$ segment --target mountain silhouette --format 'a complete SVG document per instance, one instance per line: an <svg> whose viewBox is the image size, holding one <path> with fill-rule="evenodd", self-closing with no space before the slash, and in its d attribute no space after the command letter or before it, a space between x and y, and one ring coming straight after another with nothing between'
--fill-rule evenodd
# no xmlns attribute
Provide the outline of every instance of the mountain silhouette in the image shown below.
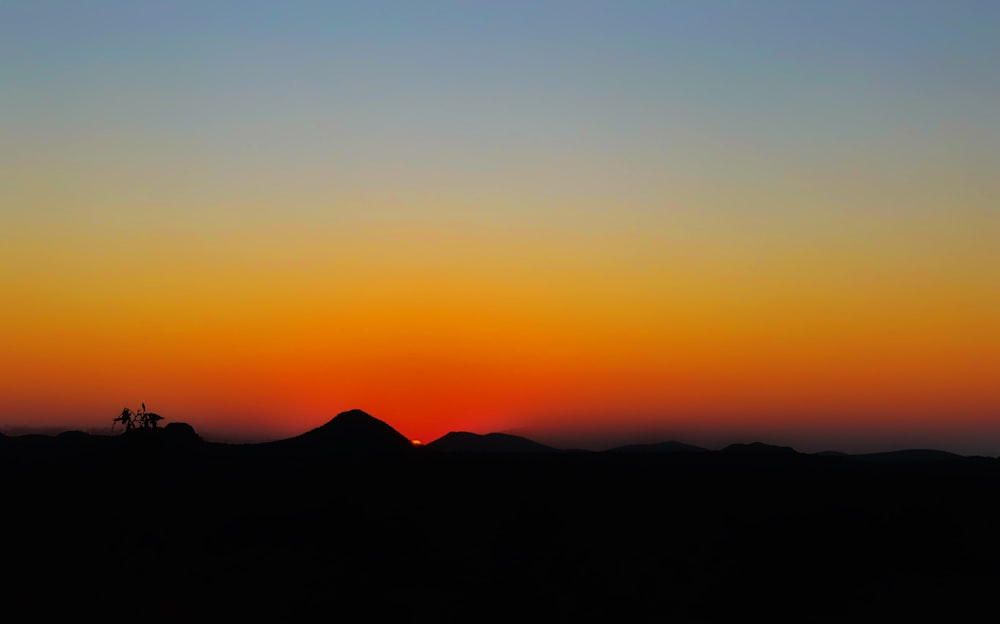
<svg viewBox="0 0 1000 624"><path fill-rule="evenodd" d="M734 443L722 449L723 452L734 453L758 453L781 454L799 454L794 448L787 446L781 446L768 444L760 442L754 442L752 443Z"/></svg>
<svg viewBox="0 0 1000 624"><path fill-rule="evenodd" d="M564 451L513 435L454 432L417 450L392 427L360 410L351 410L306 433L275 442L240 444L205 441L186 423L105 435L70 430L58 435L6 435L0 439L0 485L4 500L5 562L19 573L8 580L5 607L33 613L70 604L130 615L154 611L164 619L183 620L192 613L273 614L284 621L306 620L322 609L361 613L376 621L504 621L529 614L540 620L731 621L757 610L775 621L801 621L803 612L819 621L925 620L928 612L962 622L993 606L1000 549L995 529L1000 519L1000 458L969 458L946 461L953 453L921 449L829 459L763 443L732 445L727 453L674 442L620 446L622 452Z"/></svg>
<svg viewBox="0 0 1000 624"><path fill-rule="evenodd" d="M367 454L400 453L412 450L411 441L383 421L376 418L359 409L354 409L339 414L323 425L295 437L270 443L269 445L301 451L318 453Z"/></svg>
<svg viewBox="0 0 1000 624"><path fill-rule="evenodd" d="M491 433L483 435L467 432L451 432L425 446L430 449L443 452L482 453L527 453L552 452L557 450L524 437L509 434L497 433Z"/></svg>
<svg viewBox="0 0 1000 624"><path fill-rule="evenodd" d="M163 430L166 435L173 437L176 439L187 439L192 441L196 440L200 441L201 439L194 429L190 424L183 422L171 422L164 427Z"/></svg>
<svg viewBox="0 0 1000 624"><path fill-rule="evenodd" d="M205 443L190 424L183 422L171 422L162 429L157 430L164 444L171 448L188 448L197 447Z"/></svg>
<svg viewBox="0 0 1000 624"><path fill-rule="evenodd" d="M632 444L616 447L605 452L616 453L678 453L707 452L707 449L677 441L664 441L666 442L643 444Z"/></svg>
<svg viewBox="0 0 1000 624"><path fill-rule="evenodd" d="M851 458L863 461L888 463L901 462L917 462L944 461L958 459L962 456L950 452L931 449L906 449L902 450L851 455Z"/></svg>
<svg viewBox="0 0 1000 624"><path fill-rule="evenodd" d="M62 442L67 443L86 443L90 441L92 436L84 431L74 430L70 430L58 433L55 437Z"/></svg>

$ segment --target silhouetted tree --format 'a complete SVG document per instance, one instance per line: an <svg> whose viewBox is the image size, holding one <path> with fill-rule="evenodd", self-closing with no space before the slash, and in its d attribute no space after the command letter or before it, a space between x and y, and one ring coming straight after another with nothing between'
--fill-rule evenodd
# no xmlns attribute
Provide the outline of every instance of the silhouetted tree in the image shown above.
<svg viewBox="0 0 1000 624"><path fill-rule="evenodd" d="M133 412L128 407L124 408L121 414L113 420L112 430L117 422L121 422L126 432L130 431L135 428L149 429L153 429L157 428L158 422L164 418L156 413L147 412L145 404L141 403L140 409Z"/></svg>
<svg viewBox="0 0 1000 624"><path fill-rule="evenodd" d="M133 418L133 413L130 409L126 407L119 416L113 419L112 429L113 431L116 423L121 422L126 432L132 430L135 426L135 421Z"/></svg>
<svg viewBox="0 0 1000 624"><path fill-rule="evenodd" d="M153 429L157 428L157 423L164 418L160 416L160 415L147 411L144 403L141 404L141 410L136 414L140 428L149 428Z"/></svg>

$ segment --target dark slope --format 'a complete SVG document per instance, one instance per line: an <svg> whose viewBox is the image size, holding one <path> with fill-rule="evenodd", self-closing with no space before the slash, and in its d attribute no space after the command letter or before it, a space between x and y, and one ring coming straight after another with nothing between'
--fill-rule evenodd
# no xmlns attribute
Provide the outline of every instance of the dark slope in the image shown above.
<svg viewBox="0 0 1000 624"><path fill-rule="evenodd" d="M267 446L273 449L280 449L311 454L390 454L406 452L412 449L411 442L391 426L359 409L354 409L339 414L323 425L298 436L257 446Z"/></svg>
<svg viewBox="0 0 1000 624"><path fill-rule="evenodd" d="M357 613L366 621L503 622L526 617L533 621L728 622L762 615L767 621L969 621L993 606L1000 576L1000 461L986 457L933 461L870 462L786 452L622 453L437 453L419 449L394 457L329 453L330 448L367 439L406 442L392 428L362 412L349 412L306 434L277 444L289 453L259 453L275 445L220 445L199 442L185 426L126 436L7 437L0 440L0 486L5 532L4 562L12 571L4 595L7 611L31 613L35 620L60 618L68 603L80 617L184 622L193 616L311 622L318 613ZM159 444L176 433L190 444ZM305 462L301 459L312 445L322 450Z"/></svg>
<svg viewBox="0 0 1000 624"><path fill-rule="evenodd" d="M441 452L482 453L528 453L553 452L555 449L526 438L514 435L498 433L491 433L483 435L467 432L451 432L425 446L429 449Z"/></svg>
<svg viewBox="0 0 1000 624"><path fill-rule="evenodd" d="M631 444L613 448L605 452L611 453L694 453L707 452L707 449L677 441L666 441L661 443L641 444Z"/></svg>
<svg viewBox="0 0 1000 624"><path fill-rule="evenodd" d="M887 463L920 462L934 462L959 460L964 456L945 451L930 449L905 449L894 451L848 455L851 459L868 462Z"/></svg>
<svg viewBox="0 0 1000 624"><path fill-rule="evenodd" d="M760 442L754 442L752 443L738 443L732 444L722 449L722 452L729 453L739 453L744 454L748 453L757 454L783 454L788 455L799 454L794 448L787 446L772 445Z"/></svg>

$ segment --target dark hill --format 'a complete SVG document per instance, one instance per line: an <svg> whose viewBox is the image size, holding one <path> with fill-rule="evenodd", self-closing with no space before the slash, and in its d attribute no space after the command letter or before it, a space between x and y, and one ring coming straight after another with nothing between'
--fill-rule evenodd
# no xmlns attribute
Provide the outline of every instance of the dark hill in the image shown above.
<svg viewBox="0 0 1000 624"><path fill-rule="evenodd" d="M732 444L721 450L724 452L730 453L779 454L785 454L789 455L798 453L794 448L787 446L780 446L767 444L760 442L747 443L738 443Z"/></svg>
<svg viewBox="0 0 1000 624"><path fill-rule="evenodd" d="M924 462L943 461L959 459L963 456L949 452L931 449L908 449L904 450L853 455L849 456L853 459L870 462L890 463L907 462Z"/></svg>
<svg viewBox="0 0 1000 624"><path fill-rule="evenodd" d="M190 424L183 422L173 422L166 425L163 430L166 435L179 439L202 440L196 432L194 428Z"/></svg>
<svg viewBox="0 0 1000 624"><path fill-rule="evenodd" d="M271 447L293 448L297 451L318 453L375 454L406 452L412 448L411 442L388 424L358 409L354 409L339 414L322 426L295 437L270 443Z"/></svg>
<svg viewBox="0 0 1000 624"><path fill-rule="evenodd" d="M202 439L190 424L182 422L173 422L166 425L162 430L161 436L166 444L175 447L181 447L196 446L203 443Z"/></svg>
<svg viewBox="0 0 1000 624"><path fill-rule="evenodd" d="M491 433L483 435L467 432L451 432L428 444L427 448L442 452L483 453L528 453L549 452L556 451L553 448L520 436L498 433Z"/></svg>
<svg viewBox="0 0 1000 624"><path fill-rule="evenodd" d="M55 437L61 442L66 443L88 443L91 439L91 435L85 432L77 430L71 430L58 433Z"/></svg>
<svg viewBox="0 0 1000 624"><path fill-rule="evenodd" d="M668 441L664 442L647 444L632 444L613 448L606 451L613 453L680 453L707 452L707 449L677 441Z"/></svg>

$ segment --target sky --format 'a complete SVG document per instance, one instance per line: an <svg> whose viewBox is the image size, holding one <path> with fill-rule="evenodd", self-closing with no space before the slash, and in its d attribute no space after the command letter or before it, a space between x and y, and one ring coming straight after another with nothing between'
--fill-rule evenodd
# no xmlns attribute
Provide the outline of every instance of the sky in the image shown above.
<svg viewBox="0 0 1000 624"><path fill-rule="evenodd" d="M77 429L105 431L124 407L146 406L171 421L190 422L207 440L256 441L293 436L357 407L426 443L452 430L520 433L552 444L598 448L625 441L675 439L710 445L761 439L806 450L927 447L1000 455L1000 3L989 1L590 1L416 2L0 0L0 431Z"/></svg>

